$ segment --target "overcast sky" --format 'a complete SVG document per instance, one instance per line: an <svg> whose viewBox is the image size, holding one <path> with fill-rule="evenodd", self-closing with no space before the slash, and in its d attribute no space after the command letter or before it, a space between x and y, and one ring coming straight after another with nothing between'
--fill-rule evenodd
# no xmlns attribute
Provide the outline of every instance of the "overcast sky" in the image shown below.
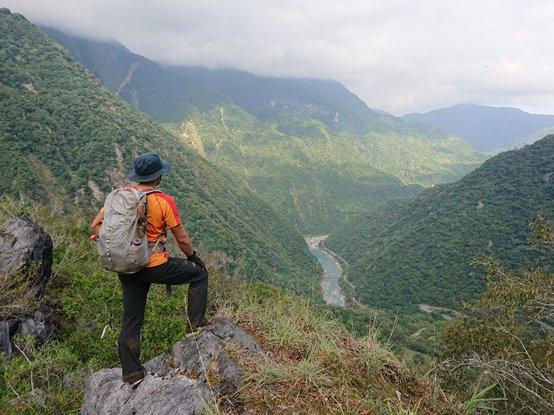
<svg viewBox="0 0 554 415"><path fill-rule="evenodd" d="M516 106L531 112L554 113L554 1L550 0L384 0L376 1L274 0L155 0L3 0L3 4L34 22L53 26L72 33L104 39L115 38L133 51L157 61L179 64L237 68L262 75L332 78L341 82L367 102L370 107L385 109L396 114L426 110L466 102L503 106Z"/></svg>

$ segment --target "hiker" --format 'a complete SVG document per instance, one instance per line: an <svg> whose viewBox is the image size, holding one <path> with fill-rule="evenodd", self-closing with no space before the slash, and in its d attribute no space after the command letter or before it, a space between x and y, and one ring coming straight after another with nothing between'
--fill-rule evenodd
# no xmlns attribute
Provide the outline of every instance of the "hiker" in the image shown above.
<svg viewBox="0 0 554 415"><path fill-rule="evenodd" d="M105 252L101 252L101 246L99 242L99 251L104 267L116 271L122 269L134 271L136 259L129 260L129 249L139 249L141 244L140 225L140 204L136 203L141 197L144 201L143 220L146 235L142 234L145 246L144 255L145 266L135 272L117 272L123 291L123 313L122 326L118 343L119 356L121 361L123 381L135 386L141 382L146 372L140 362L140 336L143 323L147 296L151 283L173 285L188 284L187 331L191 334L206 325L205 311L207 303L208 277L206 266L193 249L191 240L183 226L179 212L173 198L157 189L164 173L170 171L171 166L154 153L143 153L134 162L134 171L130 173L129 179L137 184L133 187L129 187L116 190L109 195L105 204L91 224L92 233L102 242L104 237L109 247L110 238L115 239L120 236L114 230L120 229L115 213L109 218L110 213L131 206L131 213L137 212L137 224L135 241L125 244L132 247L118 254L117 249L104 247ZM187 258L171 258L165 246L167 227L171 231L178 245ZM107 260L111 266L104 265Z"/></svg>

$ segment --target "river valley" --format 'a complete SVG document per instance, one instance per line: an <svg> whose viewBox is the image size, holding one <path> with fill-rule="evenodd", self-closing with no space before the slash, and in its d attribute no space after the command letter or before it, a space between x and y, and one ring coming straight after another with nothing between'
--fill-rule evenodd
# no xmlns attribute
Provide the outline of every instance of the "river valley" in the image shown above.
<svg viewBox="0 0 554 415"><path fill-rule="evenodd" d="M342 276L343 271L333 252L324 247L323 244L328 235L317 235L319 236L305 237L310 251L318 260L324 271L324 276L321 285L324 299L326 303L341 307L345 307L345 299L340 286L339 282Z"/></svg>

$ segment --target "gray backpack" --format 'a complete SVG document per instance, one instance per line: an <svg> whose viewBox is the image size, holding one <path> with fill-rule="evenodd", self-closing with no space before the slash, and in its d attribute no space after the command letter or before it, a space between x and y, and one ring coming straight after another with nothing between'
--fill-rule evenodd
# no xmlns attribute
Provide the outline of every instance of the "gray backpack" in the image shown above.
<svg viewBox="0 0 554 415"><path fill-rule="evenodd" d="M105 269L124 274L132 274L137 272L148 264L150 253L156 249L158 242L155 243L153 247L149 247L146 230L147 220L147 195L158 190L144 192L132 187L124 187L113 191L107 196L104 206L104 218L100 228L97 246L101 264Z"/></svg>

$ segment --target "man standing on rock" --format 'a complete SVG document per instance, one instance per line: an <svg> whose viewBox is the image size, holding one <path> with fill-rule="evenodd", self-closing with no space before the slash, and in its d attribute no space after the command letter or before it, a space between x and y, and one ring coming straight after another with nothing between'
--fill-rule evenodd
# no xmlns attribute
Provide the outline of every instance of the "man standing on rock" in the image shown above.
<svg viewBox="0 0 554 415"><path fill-rule="evenodd" d="M143 153L134 161L134 171L129 175L129 179L137 184L133 188L124 188L119 191L137 189L146 199L146 233L149 250L146 266L135 273L118 273L123 292L123 313L122 326L118 343L118 349L122 367L123 381L135 386L144 378L145 371L140 362L140 336L143 323L147 296L151 283L157 283L171 285L189 284L187 303L187 331L191 333L206 325L205 311L207 303L208 277L206 266L193 249L191 240L183 226L179 212L173 198L157 189L163 174L170 170L171 166L154 153ZM187 258L171 258L165 246L168 227L180 248ZM91 228L97 238L102 231L101 226L104 219L105 208L102 208L92 223Z"/></svg>

